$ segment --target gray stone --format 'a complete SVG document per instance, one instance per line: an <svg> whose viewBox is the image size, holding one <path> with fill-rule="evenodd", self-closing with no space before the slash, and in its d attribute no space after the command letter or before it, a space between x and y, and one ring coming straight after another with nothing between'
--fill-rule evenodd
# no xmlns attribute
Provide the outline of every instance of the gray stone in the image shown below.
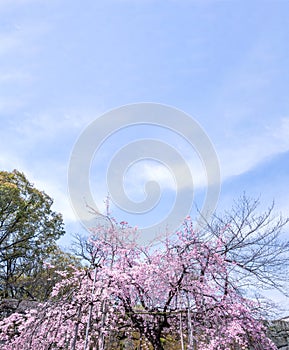
<svg viewBox="0 0 289 350"><path fill-rule="evenodd" d="M289 319L288 317L283 319L267 322L266 321L266 325L268 329L268 335L276 345L279 350L289 350Z"/></svg>

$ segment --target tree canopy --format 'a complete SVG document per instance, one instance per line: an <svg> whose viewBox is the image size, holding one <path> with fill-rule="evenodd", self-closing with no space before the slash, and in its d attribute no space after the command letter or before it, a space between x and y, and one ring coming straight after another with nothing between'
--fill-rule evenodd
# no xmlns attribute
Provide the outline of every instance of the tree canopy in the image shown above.
<svg viewBox="0 0 289 350"><path fill-rule="evenodd" d="M56 240L60 238L64 233L62 215L52 210L53 201L46 193L35 188L21 172L15 170L11 172L1 171L0 174L0 291L3 297L16 297L21 291L22 295L24 286L20 282L23 277L31 276L39 266L52 251L56 249Z"/></svg>
<svg viewBox="0 0 289 350"><path fill-rule="evenodd" d="M255 213L255 202L246 201L247 207L242 212L243 224L239 222L240 215L234 214L235 224L217 226L217 222L206 231L194 229L193 223L188 217L179 231L162 242L160 246L146 247L139 247L132 238L137 232L126 225L114 225L110 228L97 226L88 242L78 241L79 255L91 262L91 267L74 269L70 274L64 271L57 272L62 278L54 287L50 299L23 314L14 314L4 320L0 325L0 338L7 349L73 349L120 350L127 346L140 349L238 350L242 349L271 350L277 349L273 342L267 337L266 330L261 321L262 315L259 302L242 294L242 287L249 274L256 279L265 282L264 268L260 266L264 255L263 248L267 253L268 264L267 275L269 282L276 272L274 266L280 267L278 250L284 248L284 253L288 252L288 244L282 245L279 241L279 234L286 221L271 220L269 212L262 214ZM248 250L253 252L249 260L244 259ZM288 261L288 256L283 255L284 267ZM282 287L279 280L276 287ZM258 254L254 253L259 244ZM237 227L235 234L231 231ZM270 246L266 248L269 239Z"/></svg>
<svg viewBox="0 0 289 350"><path fill-rule="evenodd" d="M0 212L0 264L2 297L21 297L22 292L36 301L31 308L21 312L15 312L0 322L0 342L8 350L52 349L56 350L77 349L119 350L131 346L138 349L227 350L253 349L258 350L276 350L274 343L267 337L266 329L261 321L264 314L262 304L247 291L275 288L286 294L287 270L289 263L289 241L282 239L282 231L289 220L273 216L273 207L260 213L257 201L242 197L230 211L221 216L216 216L201 228L196 229L190 217L186 218L181 228L155 246L141 247L137 245L137 230L132 228L125 222L118 224L110 217L110 225L100 225L92 230L89 240L83 240L79 235L74 247L74 254L63 253L55 242L63 233L61 215L51 210L52 200L45 193L37 190L20 172L0 172L1 199ZM81 265L79 258L87 263Z"/></svg>

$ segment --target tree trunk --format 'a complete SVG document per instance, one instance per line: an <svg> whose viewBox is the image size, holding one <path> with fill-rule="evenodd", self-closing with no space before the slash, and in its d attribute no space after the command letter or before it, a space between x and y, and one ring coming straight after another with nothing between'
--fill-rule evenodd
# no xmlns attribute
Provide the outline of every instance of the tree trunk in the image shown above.
<svg viewBox="0 0 289 350"><path fill-rule="evenodd" d="M154 350L164 350L164 348L159 335L155 336L157 335L153 335L149 337L149 339L152 345Z"/></svg>
<svg viewBox="0 0 289 350"><path fill-rule="evenodd" d="M154 350L164 350L164 348L160 340L161 339L157 339L153 342L152 343Z"/></svg>

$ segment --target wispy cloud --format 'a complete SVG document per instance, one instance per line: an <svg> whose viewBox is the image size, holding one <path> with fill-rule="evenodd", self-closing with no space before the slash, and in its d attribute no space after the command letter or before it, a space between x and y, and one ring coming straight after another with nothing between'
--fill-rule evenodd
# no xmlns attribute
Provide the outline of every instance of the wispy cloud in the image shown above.
<svg viewBox="0 0 289 350"><path fill-rule="evenodd" d="M52 1L48 0L0 0L0 12L2 9L2 11L7 9L15 7L19 7L25 5L37 3L48 3Z"/></svg>
<svg viewBox="0 0 289 350"><path fill-rule="evenodd" d="M65 222L77 221L78 220L74 213L69 200L67 189L66 175L65 166L62 170L62 175L60 176L47 169L41 175L40 172L36 170L37 166L32 163L27 162L26 160L22 160L16 155L12 153L5 153L1 152L0 157L0 170L11 171L16 169L24 173L27 177L30 182L38 189L46 192L54 200L53 209L59 212L63 215ZM54 169L58 169L61 165L54 161Z"/></svg>
<svg viewBox="0 0 289 350"><path fill-rule="evenodd" d="M289 118L284 117L280 119L278 124L267 128L262 133L256 134L251 134L244 135L242 140L238 139L230 144L225 144L220 148L218 152L221 164L222 176L224 180L229 177L242 174L250 170L270 157L272 157L289 150Z"/></svg>
<svg viewBox="0 0 289 350"><path fill-rule="evenodd" d="M145 184L150 181L157 182L162 189L173 191L189 188L201 188L207 186L207 179L205 171L201 163L193 159L184 159L184 163L175 163L172 169L168 168L165 164L160 163L156 161L143 160L133 165L128 171L125 177L125 186L128 193L132 196L143 196L144 192ZM181 175L186 173L187 166L191 173L191 178ZM176 177L179 177L177 185Z"/></svg>
<svg viewBox="0 0 289 350"><path fill-rule="evenodd" d="M19 23L15 22L15 23L4 30L0 31L0 43L1 41L0 50L0 56L1 56L15 52L19 54L23 54L32 55L37 52L42 43L38 42L37 41L41 36L49 31L50 27L47 22L42 22L33 20L35 21Z"/></svg>
<svg viewBox="0 0 289 350"><path fill-rule="evenodd" d="M61 212L64 216L66 222L75 221L77 220L69 201L67 185L67 174L69 155L71 150L69 146L62 145L61 152L52 156L55 139L60 145L68 140L72 146L80 132L92 117L83 112L55 112L31 115L27 115L23 118L2 119L2 125L6 126L0 130L0 169L11 171L15 168L25 173L30 181L34 183L36 187L44 191L54 199L54 209ZM39 154L39 157L30 155L36 152Z"/></svg>
<svg viewBox="0 0 289 350"><path fill-rule="evenodd" d="M12 69L8 71L0 71L0 83L6 84L13 83L28 83L33 81L34 79L32 75L28 72L23 71L19 70Z"/></svg>
<svg viewBox="0 0 289 350"><path fill-rule="evenodd" d="M34 114L30 113L20 120L15 120L12 127L15 132L25 138L32 140L36 142L40 139L47 139L58 136L60 134L62 135L71 133L72 130L80 130L91 120L91 116L87 115L85 112L77 111L69 111L57 110L59 111L54 111L35 113Z"/></svg>

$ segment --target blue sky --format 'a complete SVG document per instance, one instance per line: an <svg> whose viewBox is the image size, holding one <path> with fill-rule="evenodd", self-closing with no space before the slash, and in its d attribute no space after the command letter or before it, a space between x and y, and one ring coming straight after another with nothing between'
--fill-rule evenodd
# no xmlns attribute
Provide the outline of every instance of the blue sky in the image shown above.
<svg viewBox="0 0 289 350"><path fill-rule="evenodd" d="M261 202L265 207L275 200L277 210L289 215L289 197L288 192L289 176L289 1L200 1L108 0L104 1L0 0L0 167L5 170L20 169L37 187L46 191L55 201L55 209L63 213L68 232L78 230L77 220L70 206L67 189L67 172L71 150L81 132L98 117L112 108L131 103L154 102L173 106L194 117L206 132L214 145L220 161L222 185L218 209L229 208L233 200L245 191L253 197L261 196ZM100 208L107 192L105 180L106 155L139 136L171 140L166 131L147 129L141 130L128 130L103 145L103 151L96 154L91 182L97 204ZM173 189L167 170L152 162L148 162L128 175L125 181L127 191L132 198L139 198L139 187L145 175L158 179L167 192ZM205 189L197 172L196 192L200 199ZM166 197L158 214L162 216L169 202ZM192 151L183 146L184 157L189 160ZM127 216L136 225L138 217ZM116 217L121 220L127 217Z"/></svg>

